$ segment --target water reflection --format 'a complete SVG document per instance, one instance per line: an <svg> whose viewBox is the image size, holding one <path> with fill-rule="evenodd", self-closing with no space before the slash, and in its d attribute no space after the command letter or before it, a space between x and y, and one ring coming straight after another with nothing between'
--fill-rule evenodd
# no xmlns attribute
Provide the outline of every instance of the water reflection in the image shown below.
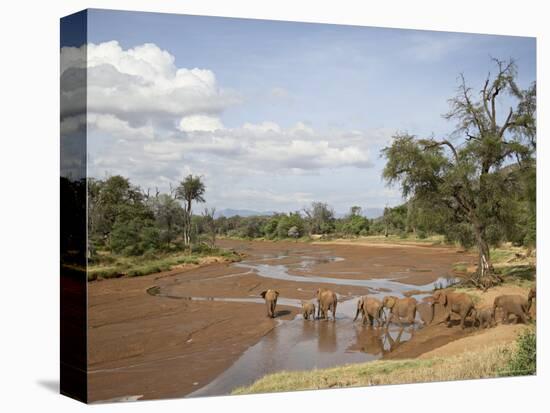
<svg viewBox="0 0 550 413"><path fill-rule="evenodd" d="M317 350L321 352L335 352L337 349L337 330L336 323L332 322L321 321L318 323L317 346Z"/></svg>
<svg viewBox="0 0 550 413"><path fill-rule="evenodd" d="M280 371L307 370L375 360L392 351L410 339L420 322L402 327L393 324L385 327L369 327L353 321L358 296L348 300L340 296L335 322L303 320L301 313L290 321L282 322L255 345L249 348L236 362L213 381L188 396L199 396L228 394L236 387L248 385L267 374ZM339 257L314 257L306 255L291 264L283 261L276 262L289 257L290 251L278 256L264 256L254 260L244 261L233 265L252 272L261 277L305 283L318 283L366 287L370 289L370 295L379 296L390 294L402 297L406 293L414 290L425 294L415 294L421 302L422 297L430 294L436 284L453 282L453 277L444 276L433 282L422 286L404 284L392 279L345 279L316 276L309 271L314 263L336 261ZM253 297L244 298L212 298L216 301L263 303L263 300ZM279 297L278 304L300 307L301 303L297 300ZM289 275L288 268L292 265L304 269L308 276ZM419 312L417 319L424 321L425 315ZM167 289L160 289L160 293L167 293ZM204 298L191 297L195 300Z"/></svg>

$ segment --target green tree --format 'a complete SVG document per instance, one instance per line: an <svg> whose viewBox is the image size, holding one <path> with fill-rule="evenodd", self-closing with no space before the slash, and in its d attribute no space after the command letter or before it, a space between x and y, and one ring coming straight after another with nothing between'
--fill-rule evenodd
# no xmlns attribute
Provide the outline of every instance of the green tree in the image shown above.
<svg viewBox="0 0 550 413"><path fill-rule="evenodd" d="M92 179L88 180L88 228L90 236L92 242L109 247L112 233L116 224L120 227L133 221L144 223L145 221L154 219L151 209L144 203L144 196L140 189L130 184L128 179L118 175L110 177L104 181Z"/></svg>
<svg viewBox="0 0 550 413"><path fill-rule="evenodd" d="M292 226L288 231L288 237L293 238L297 241L298 237L299 239L300 234L299 230L297 226Z"/></svg>
<svg viewBox="0 0 550 413"><path fill-rule="evenodd" d="M184 212L181 205L174 198L167 194L156 194L158 195L147 200L147 204L154 214L156 225L159 230L160 242L163 244L168 244L173 241L182 230L184 224L183 220Z"/></svg>
<svg viewBox="0 0 550 413"><path fill-rule="evenodd" d="M362 216L362 211L361 207L357 206L352 206L348 214L342 219L338 220L337 225L337 231L346 235L355 235L366 234L369 229L369 221L366 217Z"/></svg>
<svg viewBox="0 0 550 413"><path fill-rule="evenodd" d="M329 207L327 203L317 202L313 202L310 208L305 208L304 211L308 225L311 234L326 234L332 232L334 229L334 223L335 219L333 210Z"/></svg>
<svg viewBox="0 0 550 413"><path fill-rule="evenodd" d="M284 238L288 237L288 233L291 227L296 227L300 236L304 233L304 221L302 217L298 211L294 213L290 213L287 215L281 215L281 216L278 222L277 229L277 234L279 238Z"/></svg>
<svg viewBox="0 0 550 413"><path fill-rule="evenodd" d="M210 208L206 207L203 212L204 227L209 235L211 248L215 247L217 231L217 223L215 218L216 208Z"/></svg>
<svg viewBox="0 0 550 413"><path fill-rule="evenodd" d="M183 236L185 245L189 246L191 242L192 224L191 226L192 210L192 202L205 202L204 195L206 189L204 184L199 176L188 175L178 186L175 191L175 198L184 201L184 221Z"/></svg>
<svg viewBox="0 0 550 413"><path fill-rule="evenodd" d="M383 174L388 183L400 183L403 196L430 201L434 208L446 210L451 222L471 233L478 250L478 269L471 281L478 286L487 287L499 282L500 278L494 274L489 247L501 239L498 229L510 224L508 220L517 218L510 209L512 203L508 201L519 193L521 179L533 165L536 137L535 122L536 118L535 87L534 83L526 90L521 90L515 83L516 67L513 61L504 62L495 59L496 75L488 76L479 93L475 93L466 83L465 78L461 75L457 95L450 100L450 110L444 117L457 123L453 136L460 141L454 143L449 139L420 139L408 134L397 134L389 147L382 150L387 161ZM510 104L508 112L503 116L496 112L506 103ZM515 162L516 168L504 168L511 162Z"/></svg>

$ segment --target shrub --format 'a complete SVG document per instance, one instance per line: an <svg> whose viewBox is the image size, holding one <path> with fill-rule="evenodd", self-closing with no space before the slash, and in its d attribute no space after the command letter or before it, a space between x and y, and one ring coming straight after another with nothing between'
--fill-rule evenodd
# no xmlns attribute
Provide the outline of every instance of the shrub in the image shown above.
<svg viewBox="0 0 550 413"><path fill-rule="evenodd" d="M501 376L509 376L532 375L536 373L536 335L534 329L529 329L519 335L517 341L517 348L510 359L508 364L500 373Z"/></svg>
<svg viewBox="0 0 550 413"><path fill-rule="evenodd" d="M148 226L143 228L140 235L141 240L140 241L140 245L141 243L140 249L146 251L156 250L160 247L161 241L160 236L160 232L158 228L152 226Z"/></svg>

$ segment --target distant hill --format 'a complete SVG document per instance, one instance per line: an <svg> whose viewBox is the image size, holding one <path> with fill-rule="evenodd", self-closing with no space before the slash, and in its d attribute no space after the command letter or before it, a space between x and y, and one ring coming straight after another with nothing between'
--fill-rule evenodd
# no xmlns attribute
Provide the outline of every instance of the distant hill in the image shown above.
<svg viewBox="0 0 550 413"><path fill-rule="evenodd" d="M244 209L235 209L227 208L216 212L216 217L224 216L228 218L235 216L247 217L254 216L271 216L277 213L274 211L260 211ZM383 214L383 208L363 208L362 213L364 216L370 219L381 217ZM335 215L338 219L343 217L348 213L340 213L336 212Z"/></svg>
<svg viewBox="0 0 550 413"><path fill-rule="evenodd" d="M363 208L362 211L363 215L370 219L381 217L383 215L384 209L382 208L378 208L375 207L371 208Z"/></svg>
<svg viewBox="0 0 550 413"><path fill-rule="evenodd" d="M224 216L228 218L234 216L248 217L251 216L270 216L276 213L273 211L258 211L243 209L232 209L226 208L228 209L223 209L219 211L216 211L216 217Z"/></svg>

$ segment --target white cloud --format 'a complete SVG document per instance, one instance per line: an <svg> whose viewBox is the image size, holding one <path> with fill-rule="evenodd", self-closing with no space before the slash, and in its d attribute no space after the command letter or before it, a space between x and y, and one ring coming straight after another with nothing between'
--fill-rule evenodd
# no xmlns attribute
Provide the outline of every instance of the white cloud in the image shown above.
<svg viewBox="0 0 550 413"><path fill-rule="evenodd" d="M279 193L269 190L241 189L243 190L229 191L223 191L220 193L220 197L228 201L236 201L240 202L244 205L250 201L257 203L261 199L261 203L267 206L276 207L285 206L289 204L309 204L314 201L313 194L306 192L293 192Z"/></svg>
<svg viewBox="0 0 550 413"><path fill-rule="evenodd" d="M87 109L89 113L108 114L133 123L150 122L157 124L164 122L175 127L183 117L193 115L217 115L230 106L239 103L240 99L234 92L219 88L214 74L211 70L195 68L180 68L175 65L175 58L169 52L149 43L124 50L116 40L99 44L89 44L80 48L64 47L61 52L61 66L64 89L62 96L66 101L64 107L74 107L83 92L70 87L79 83L69 81L70 77L82 76L85 60L82 56L87 54Z"/></svg>
<svg viewBox="0 0 550 413"><path fill-rule="evenodd" d="M111 114L105 114L89 113L87 119L88 127L92 130L96 129L109 134L114 137L141 139L151 140L155 137L154 129L151 123L141 126L134 127L129 124L129 122L122 120Z"/></svg>
<svg viewBox="0 0 550 413"><path fill-rule="evenodd" d="M219 129L223 129L223 125L220 119L217 117L205 115L191 115L183 117L180 121L178 129L182 131L187 132L203 131L212 132Z"/></svg>
<svg viewBox="0 0 550 413"><path fill-rule="evenodd" d="M245 123L242 128L253 133L260 134L264 134L270 132L280 133L281 129L279 125L274 122L269 121L265 121L259 124Z"/></svg>
<svg viewBox="0 0 550 413"><path fill-rule="evenodd" d="M253 203L267 207L272 203L286 209L296 204L306 205L315 199L313 195L298 188L278 191L265 188L276 177L291 181L321 175L333 170L354 168L363 169L372 167L380 146L390 141L391 131L383 129L365 131L349 130L319 130L304 121L286 127L274 121L246 122L237 127L225 127L220 118L225 110L239 103L238 94L219 87L214 73L208 69L176 67L174 56L153 44L147 44L124 50L116 41L87 46L88 66L86 70L85 48L62 48L62 107L67 108L62 115L62 132L71 133L88 126L89 157L88 168L91 177L119 174L129 177L134 183L146 188L158 187L163 190L189 173L203 176L209 189L209 200L218 200L220 205ZM290 96L287 90L274 88L271 95L283 98ZM87 69L87 96L81 85ZM87 119L81 112L87 107Z"/></svg>

